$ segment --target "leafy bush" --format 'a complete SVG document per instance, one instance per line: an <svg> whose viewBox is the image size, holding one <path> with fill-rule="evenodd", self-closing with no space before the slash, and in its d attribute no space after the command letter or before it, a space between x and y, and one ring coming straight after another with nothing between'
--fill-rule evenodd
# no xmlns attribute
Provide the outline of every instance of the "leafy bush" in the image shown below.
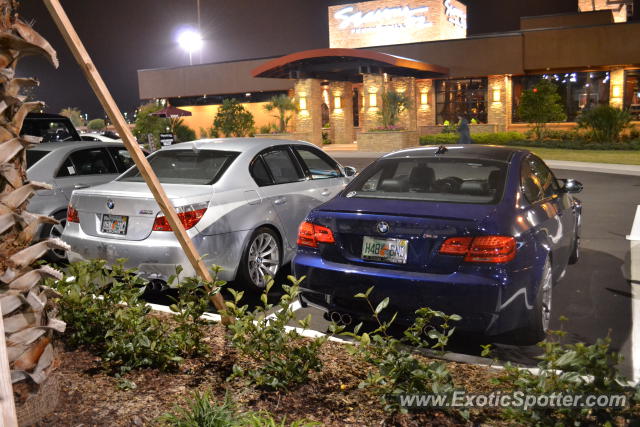
<svg viewBox="0 0 640 427"><path fill-rule="evenodd" d="M133 131L134 134L139 141L148 142L148 134L152 134L156 144L159 144L159 134L165 132L167 127L166 119L151 114L163 108L154 102L150 102L139 107Z"/></svg>
<svg viewBox="0 0 640 427"><path fill-rule="evenodd" d="M583 343L569 344L561 344L555 337L565 336L565 331L550 331L550 338L538 344L543 350L538 366L539 370L538 374L506 364L504 373L495 381L509 391L520 391L527 395L550 395L554 394L571 395L610 395L625 394L628 402L639 401L640 389L634 394L634 390L626 385L627 381L619 374L617 366L621 359L619 354L610 350L610 338L600 339L593 345L587 345ZM549 407L515 408L504 408L502 412L503 416L520 424L543 426L552 425L618 425L616 418L625 415L625 409L606 407L600 408L551 406Z"/></svg>
<svg viewBox="0 0 640 427"><path fill-rule="evenodd" d="M177 326L173 327L153 316L148 316L150 309L141 298L146 282L130 270L123 268L123 259L109 269L104 260L70 264L65 278L53 284L60 294L59 303L61 318L67 322L69 333L65 337L71 346L86 346L101 356L104 369L113 372L124 373L132 369L150 367L166 370L174 368L186 357L204 352L200 317L206 308L207 295L195 291L201 284L195 279L190 279L178 284L180 297L170 308L177 313L175 319Z"/></svg>
<svg viewBox="0 0 640 427"><path fill-rule="evenodd" d="M518 109L518 114L520 118L527 122L532 124L532 129L537 140L540 140L544 136L546 123L550 122L566 120L566 116L562 102L561 96L558 92L558 87L548 79L543 79L538 82L534 88L523 91Z"/></svg>
<svg viewBox="0 0 640 427"><path fill-rule="evenodd" d="M632 117L628 111L612 107L608 105L600 105L585 111L580 114L577 119L579 128L587 129L593 140L601 142L607 142L618 141L623 130L629 127Z"/></svg>
<svg viewBox="0 0 640 427"><path fill-rule="evenodd" d="M268 123L270 124L260 126L259 131L258 133L263 134L279 133L278 132L278 128L276 124L274 123Z"/></svg>
<svg viewBox="0 0 640 427"><path fill-rule="evenodd" d="M299 420L287 423L286 418L278 422L272 415L265 411L256 412L252 411L240 413L229 397L225 395L225 400L221 403L214 402L210 392L201 393L197 392L189 399L185 400L186 407L176 406L171 413L164 414L158 421L162 424L178 427L283 427L287 426L294 427L308 427L321 425L320 423L304 420Z"/></svg>
<svg viewBox="0 0 640 427"><path fill-rule="evenodd" d="M196 139L196 134L194 130L187 126L182 123L181 119L180 122L175 125L174 130L175 136L177 141L181 142L185 142L192 141Z"/></svg>
<svg viewBox="0 0 640 427"><path fill-rule="evenodd" d="M577 132L565 131L548 131L547 136L554 136L560 139L545 139L538 141L533 141L516 132L478 133L472 135L473 143L480 144L490 144L510 146L548 148L557 148L581 150L636 150L640 149L640 140L632 140L624 142L611 143L596 142L585 139L571 139L572 134L578 135ZM431 145L456 144L459 137L455 134L434 134L420 136L420 145Z"/></svg>
<svg viewBox="0 0 640 427"><path fill-rule="evenodd" d="M272 389L285 389L308 381L310 371L319 371L322 366L319 356L320 349L326 341L326 337L310 340L303 337L295 330L287 330L286 325L296 317L291 305L297 298L299 291L299 284L303 279L298 280L289 275L291 286L283 285L284 294L279 301L279 309L269 316L269 312L275 306L268 303L267 295L274 283L272 279L268 280L264 292L261 296L261 304L254 311L250 311L247 305L239 306L244 293L229 289L234 299L226 302L228 309L226 314L237 319L228 326L232 345L252 361L249 367L244 368L237 364L233 368L232 378L246 376L256 385ZM297 322L301 328L308 328L310 316Z"/></svg>
<svg viewBox="0 0 640 427"><path fill-rule="evenodd" d="M99 119L94 119L90 120L87 124L88 129L96 131L103 130L106 126L105 119L101 119L97 118Z"/></svg>
<svg viewBox="0 0 640 427"><path fill-rule="evenodd" d="M451 394L455 391L452 378L448 371L445 363L441 361L426 362L423 358L418 357L402 344L409 344L416 347L431 348L444 352L449 339L456 329L449 324L462 318L457 315L449 315L423 307L416 311L416 318L412 326L404 331L404 336L400 339L395 338L388 333L396 317L395 313L389 321L382 321L380 316L389 304L389 297L385 298L374 308L370 298L373 288L369 288L366 293L356 294L356 298L364 299L371 309L377 328L371 332L359 334L362 324L356 326L353 333L346 333L359 340L359 345L349 349L350 352L359 356L375 368L360 385L360 387L369 387L381 398L386 410L391 412L398 411L406 412L406 408L400 407L399 395L434 393Z"/></svg>
<svg viewBox="0 0 640 427"><path fill-rule="evenodd" d="M217 134L222 134L226 137L234 136L237 137L247 136L253 133L254 123L253 115L248 111L237 101L233 99L225 99L222 105L219 109L213 123L213 127Z"/></svg>

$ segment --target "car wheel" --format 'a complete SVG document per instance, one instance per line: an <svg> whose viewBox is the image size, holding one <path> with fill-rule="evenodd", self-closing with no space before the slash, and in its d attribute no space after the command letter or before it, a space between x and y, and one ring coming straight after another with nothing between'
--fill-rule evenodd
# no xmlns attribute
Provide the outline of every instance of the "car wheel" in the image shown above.
<svg viewBox="0 0 640 427"><path fill-rule="evenodd" d="M574 241L571 254L569 259L568 264L576 264L578 261L580 257L580 240L579 236L576 236L574 240Z"/></svg>
<svg viewBox="0 0 640 427"><path fill-rule="evenodd" d="M550 325L552 304L553 281L551 263L548 257L545 263L543 269L534 306L529 317L529 323L522 334L517 334L521 337L519 344L530 345L542 341L545 337Z"/></svg>
<svg viewBox="0 0 640 427"><path fill-rule="evenodd" d="M281 256L280 239L274 231L266 227L260 227L254 231L244 252L240 267L241 277L251 290L261 291L265 288L267 276L274 279L281 265Z"/></svg>
<svg viewBox="0 0 640 427"><path fill-rule="evenodd" d="M61 238L63 232L66 225L67 216L65 211L60 211L51 216L59 222L58 224L45 224L42 231L42 239L53 238ZM57 249L49 251L46 255L47 260L56 263L66 263L68 260L68 255L66 251Z"/></svg>

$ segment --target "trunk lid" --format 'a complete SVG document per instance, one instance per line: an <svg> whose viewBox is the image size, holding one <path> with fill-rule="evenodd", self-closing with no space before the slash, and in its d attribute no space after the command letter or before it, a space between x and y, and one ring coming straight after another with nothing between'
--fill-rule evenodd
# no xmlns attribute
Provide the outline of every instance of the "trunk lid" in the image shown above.
<svg viewBox="0 0 640 427"><path fill-rule="evenodd" d="M316 216L312 221L330 228L334 233L336 245L323 245L321 255L325 260L356 265L378 266L382 268L410 271L437 273L450 273L456 271L462 261L462 256L441 255L438 250L447 237L484 234L485 222L496 212L496 205L480 205L358 198L356 211L354 208L354 199L338 197L323 206L315 212ZM406 241L406 263L369 259L363 259L363 245L388 241L387 239L398 239Z"/></svg>
<svg viewBox="0 0 640 427"><path fill-rule="evenodd" d="M71 203L78 212L81 227L84 233L97 237L130 240L142 240L148 237L152 230L155 219L160 209L149 189L144 182L129 182L113 181L106 184L81 190L74 191ZM211 186L205 186L173 184L162 184L168 197L176 208L185 205L210 201L213 191ZM102 232L102 225L103 215L123 216L127 217L126 233L122 235Z"/></svg>

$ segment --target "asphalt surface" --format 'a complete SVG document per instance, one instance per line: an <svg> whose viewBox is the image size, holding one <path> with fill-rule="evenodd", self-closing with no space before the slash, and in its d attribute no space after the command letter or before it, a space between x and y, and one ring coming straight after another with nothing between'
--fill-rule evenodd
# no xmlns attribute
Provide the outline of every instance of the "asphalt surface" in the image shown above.
<svg viewBox="0 0 640 427"><path fill-rule="evenodd" d="M552 329L564 329L567 333L564 342L576 342L595 343L598 338L611 337L611 349L622 353L624 359L620 366L623 374L630 378L631 372L631 332L632 320L629 275L629 242L624 238L631 230L637 205L640 200L640 176L617 175L604 173L554 169L557 178L573 178L583 183L585 189L577 196L583 201L582 244L581 258L577 264L568 267L565 277L554 287ZM495 349L494 356L503 361L510 361L532 366L536 364L535 356L541 352L537 346L520 347L494 343ZM476 356L480 354L480 345L491 341L484 337L458 334L448 347L450 351ZM322 312L313 308L303 308L297 311L298 318L303 318L308 314L312 315L311 328L321 332L327 332L328 323L323 317ZM360 171L375 159L350 157L342 159L333 154L344 165L354 166ZM269 297L270 302L276 303L282 293L281 286L275 286ZM260 299L247 291L244 302L250 305L258 304ZM290 269L286 268L278 274L277 284L285 283ZM148 300L158 303L167 303L155 295ZM561 326L559 316L564 316L569 319ZM241 288L243 284L231 282L230 287Z"/></svg>

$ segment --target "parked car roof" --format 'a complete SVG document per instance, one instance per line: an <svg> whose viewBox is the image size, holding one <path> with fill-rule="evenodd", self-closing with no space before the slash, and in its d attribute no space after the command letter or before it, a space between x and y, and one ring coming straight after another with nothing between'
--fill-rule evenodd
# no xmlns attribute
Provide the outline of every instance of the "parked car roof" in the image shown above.
<svg viewBox="0 0 640 427"><path fill-rule="evenodd" d="M441 146L436 145L417 148L412 148L394 152L383 156L384 159L411 157L448 157L482 159L487 159L499 161L508 162L515 153L528 151L520 148L487 145L467 144L453 144ZM446 147L446 153L436 154L440 147Z"/></svg>
<svg viewBox="0 0 640 427"><path fill-rule="evenodd" d="M163 150L168 150L189 148L218 150L243 152L252 151L258 151L276 145L298 144L316 147L315 145L308 142L296 140L273 139L267 138L243 137L235 138L223 138L203 139L176 144L169 146L163 147Z"/></svg>
<svg viewBox="0 0 640 427"><path fill-rule="evenodd" d="M113 146L124 146L122 142L118 142L116 141L112 142L92 141L71 141L67 142L50 142L38 144L28 149L30 150L53 151L60 149L70 150L69 151L80 148L104 147Z"/></svg>

